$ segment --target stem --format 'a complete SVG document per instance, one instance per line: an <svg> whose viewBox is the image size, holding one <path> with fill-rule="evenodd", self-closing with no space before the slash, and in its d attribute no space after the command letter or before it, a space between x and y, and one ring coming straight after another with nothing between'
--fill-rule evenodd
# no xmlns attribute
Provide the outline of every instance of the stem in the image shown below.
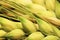
<svg viewBox="0 0 60 40"><path fill-rule="evenodd" d="M18 5L17 3L14 2L6 1L11 3L8 3L10 5L16 8L15 9L19 9L20 12L24 13L34 18L37 18L33 15L35 13L31 12L28 8L23 5L22 4ZM9 10L15 13L16 15L20 15L14 11L14 10L8 9ZM7 8L6 8L7 9Z"/></svg>
<svg viewBox="0 0 60 40"><path fill-rule="evenodd" d="M17 8L15 9L19 9L21 13L23 11L25 14L32 15L33 14L28 8L22 4L20 4L20 5L16 3L11 1L6 1L11 3L9 3L9 4L15 7ZM32 14L31 14L31 13L32 13Z"/></svg>
<svg viewBox="0 0 60 40"><path fill-rule="evenodd" d="M11 17L7 16L3 14L0 14L0 17L5 17L6 18L15 20L20 21L18 19Z"/></svg>
<svg viewBox="0 0 60 40"><path fill-rule="evenodd" d="M12 7L13 9L14 7L16 11L21 12L23 11L21 10L26 11L24 10L20 7L15 4L14 2L8 1L2 1L8 4L8 6ZM24 12L23 14L25 14Z"/></svg>

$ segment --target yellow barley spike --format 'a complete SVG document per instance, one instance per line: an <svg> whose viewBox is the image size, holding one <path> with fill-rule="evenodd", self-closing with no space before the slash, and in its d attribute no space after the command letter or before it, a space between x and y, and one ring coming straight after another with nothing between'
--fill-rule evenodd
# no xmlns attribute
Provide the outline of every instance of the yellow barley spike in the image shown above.
<svg viewBox="0 0 60 40"><path fill-rule="evenodd" d="M0 37L3 37L8 33L4 31L5 30L0 30Z"/></svg>
<svg viewBox="0 0 60 40"><path fill-rule="evenodd" d="M41 40L60 40L57 36L49 35L47 36L43 39Z"/></svg>
<svg viewBox="0 0 60 40"><path fill-rule="evenodd" d="M15 29L7 33L5 37L13 39L20 39L24 37L25 36L25 32L24 34L23 30L19 29Z"/></svg>
<svg viewBox="0 0 60 40"><path fill-rule="evenodd" d="M34 24L32 24L34 23L24 17L20 16L19 18L23 26L24 31L28 33L29 34L37 31Z"/></svg>
<svg viewBox="0 0 60 40"><path fill-rule="evenodd" d="M36 18L37 23L39 27L39 29L43 34L48 35L53 35L54 33L52 27L56 27L55 26L51 24L46 22L47 21L41 20L43 19Z"/></svg>
<svg viewBox="0 0 60 40"><path fill-rule="evenodd" d="M31 34L27 37L27 40L40 40L44 38L44 35L40 32L35 32Z"/></svg>
<svg viewBox="0 0 60 40"><path fill-rule="evenodd" d="M59 18L60 20L60 4L57 0L56 3L55 13L58 19Z"/></svg>
<svg viewBox="0 0 60 40"><path fill-rule="evenodd" d="M10 31L16 29L20 27L21 28L22 28L22 24L18 23L19 22L14 22L5 18L0 17L0 22L2 26L2 28L6 31ZM19 25L20 25L21 26L19 26Z"/></svg>
<svg viewBox="0 0 60 40"><path fill-rule="evenodd" d="M40 5L45 6L45 3L44 5L45 0L32 0L32 2Z"/></svg>
<svg viewBox="0 0 60 40"><path fill-rule="evenodd" d="M17 0L19 1L15 0L10 0L8 1L12 1L19 4L20 3L26 6L32 4L32 1L30 0Z"/></svg>
<svg viewBox="0 0 60 40"><path fill-rule="evenodd" d="M55 12L53 11L47 11L43 6L35 4L31 4L33 5L29 7L31 8L29 8L35 15L48 22L50 22L58 26L60 26L60 20L56 18Z"/></svg>
<svg viewBox="0 0 60 40"><path fill-rule="evenodd" d="M52 27L53 31L54 31L54 35L58 36L60 39L60 30L56 27Z"/></svg>
<svg viewBox="0 0 60 40"><path fill-rule="evenodd" d="M54 11L55 9L55 4L56 6L55 2L56 4L56 0L45 0L46 8L47 9L51 11L51 10Z"/></svg>

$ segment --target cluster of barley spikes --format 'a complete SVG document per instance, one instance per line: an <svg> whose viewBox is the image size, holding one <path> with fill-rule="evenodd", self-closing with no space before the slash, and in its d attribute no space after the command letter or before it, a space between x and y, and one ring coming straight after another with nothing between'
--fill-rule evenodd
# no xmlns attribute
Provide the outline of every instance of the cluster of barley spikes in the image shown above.
<svg viewBox="0 0 60 40"><path fill-rule="evenodd" d="M60 40L60 0L0 0L0 40Z"/></svg>

